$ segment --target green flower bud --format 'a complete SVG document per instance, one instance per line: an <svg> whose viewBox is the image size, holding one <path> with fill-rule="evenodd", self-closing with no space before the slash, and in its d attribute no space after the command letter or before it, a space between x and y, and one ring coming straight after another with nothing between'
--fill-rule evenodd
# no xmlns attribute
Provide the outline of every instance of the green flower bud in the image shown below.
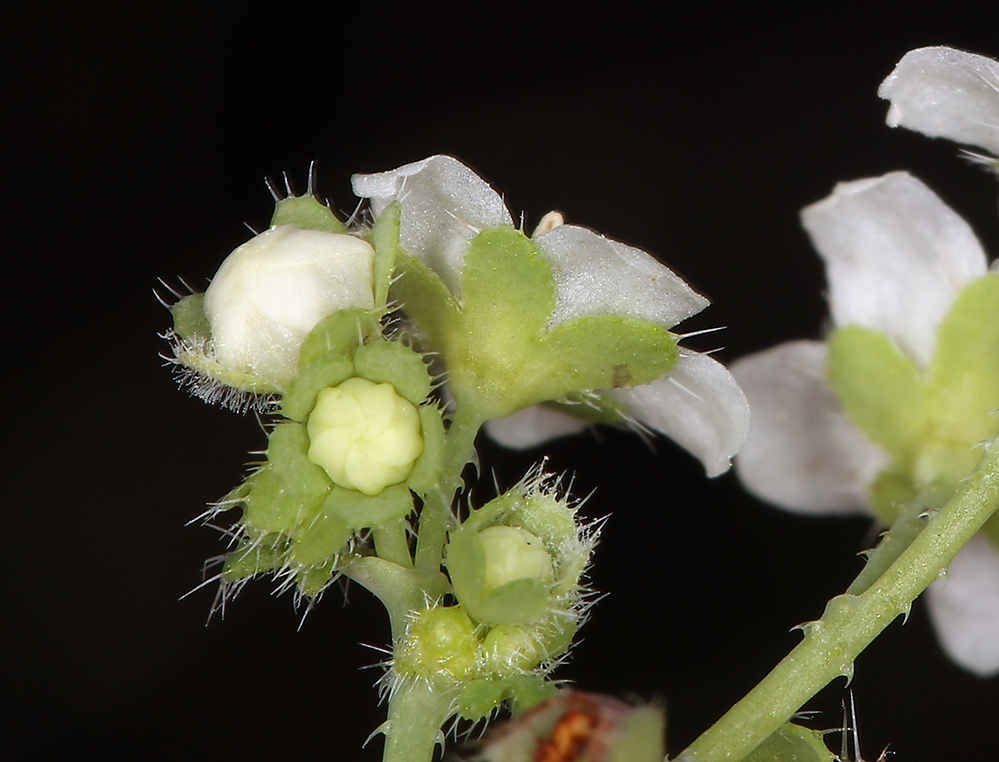
<svg viewBox="0 0 999 762"><path fill-rule="evenodd" d="M576 622L584 591L580 581L595 541L595 533L575 521L575 507L553 493L557 483L539 474L532 474L520 485L475 511L451 536L447 549L446 564L457 599L475 620L490 625L533 625L539 628L537 637L543 641L542 631L558 629L551 623L556 620Z"/></svg>
<svg viewBox="0 0 999 762"><path fill-rule="evenodd" d="M518 527L504 526L493 526L482 531L479 536L485 559L483 587L484 591L493 591L507 584L522 580L535 580L549 585L554 579L552 563L547 551L539 539L525 530Z"/></svg>
<svg viewBox="0 0 999 762"><path fill-rule="evenodd" d="M473 676L476 668L480 644L476 634L476 627L461 606L438 606L423 610L416 615L402 641L397 645L393 665L395 672L402 677L417 677L429 680L462 681Z"/></svg>
<svg viewBox="0 0 999 762"><path fill-rule="evenodd" d="M328 387L320 391L307 425L310 440L309 459L324 469L334 483L370 495L377 495L388 486L400 483L409 476L417 459L423 451L422 425L419 413L413 404L396 393L394 387L387 383L378 384L355 376L334 387Z"/></svg>
<svg viewBox="0 0 999 762"><path fill-rule="evenodd" d="M535 669L550 656L534 628L517 625L497 625L490 630L483 641L484 651L483 672L503 676L529 672Z"/></svg>

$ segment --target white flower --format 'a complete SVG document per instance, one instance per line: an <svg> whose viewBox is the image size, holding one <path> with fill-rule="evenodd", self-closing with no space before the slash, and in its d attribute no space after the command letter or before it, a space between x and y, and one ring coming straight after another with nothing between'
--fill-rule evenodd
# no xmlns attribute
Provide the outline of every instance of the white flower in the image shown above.
<svg viewBox="0 0 999 762"><path fill-rule="evenodd" d="M373 271L374 251L368 243L354 236L298 228L291 225L282 225L267 230L236 249L222 264L205 293L204 308L211 330L215 360L223 369L251 374L283 390L295 375L299 350L308 333L324 318L339 310L354 307L371 308L373 304Z"/></svg>
<svg viewBox="0 0 999 762"><path fill-rule="evenodd" d="M906 53L879 88L880 97L892 101L886 121L892 127L901 126L935 137L944 137L960 143L984 148L994 156L999 156L999 62L990 58L942 46L915 49Z"/></svg>
<svg viewBox="0 0 999 762"><path fill-rule="evenodd" d="M803 210L802 221L826 266L833 326L857 325L883 333L926 374L933 356L936 330L961 288L988 273L986 256L971 228L920 181L901 171L876 178L839 184L830 197ZM850 421L827 377L825 343L796 340L734 362L733 372L747 394L753 414L748 440L737 460L736 470L747 489L766 501L792 511L816 514L872 513L868 488L890 458ZM946 650L958 664L982 676L999 673L999 550L981 535L963 549L950 567L947 581L930 586L928 600L931 618Z"/></svg>
<svg viewBox="0 0 999 762"><path fill-rule="evenodd" d="M549 328L583 317L611 314L646 320L668 329L703 309L709 302L690 288L682 279L647 253L578 226L549 223L532 239L552 269L557 294ZM372 211L377 216L392 202L401 201L400 245L430 266L459 299L464 258L469 241L486 228L513 225L513 219L498 193L466 166L449 156L434 156L386 173L353 176L355 194L370 199ZM701 460L710 476L724 472L744 440L748 426L748 408L741 390L724 367L705 355L683 350L673 372L645 386L605 391L636 421L671 437ZM488 422L487 431L503 445L521 448L582 429L586 423L550 408L528 407L507 418Z"/></svg>

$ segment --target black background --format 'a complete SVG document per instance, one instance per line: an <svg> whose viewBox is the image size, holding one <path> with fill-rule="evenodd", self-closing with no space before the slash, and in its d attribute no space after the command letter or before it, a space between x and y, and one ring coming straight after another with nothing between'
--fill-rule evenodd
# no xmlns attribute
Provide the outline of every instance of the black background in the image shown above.
<svg viewBox="0 0 999 762"><path fill-rule="evenodd" d="M302 186L309 160L319 160L320 191L351 212L350 173L380 171L442 151L459 156L493 183L531 227L551 207L610 236L653 251L715 302L683 329L729 327L689 343L726 361L787 339L818 336L825 312L822 269L797 222L797 209L828 194L835 182L909 167L970 220L991 252L999 251L995 179L958 159L955 145L887 128L876 88L906 49L944 43L996 56L999 14L991 4L805 5L793 10L722 3L490 4L243 3L239 2L40 2L7 14L4 112L15 131L4 143L6 321L6 367L3 628L4 743L17 759L94 753L109 759L378 759L381 742L357 750L384 715L372 687L380 654L357 644L386 645L388 622L364 590L331 591L301 627L290 597L274 598L266 580L250 585L222 619L204 625L214 590L177 598L198 583L202 560L223 550L220 536L187 522L237 482L249 451L264 443L258 423L185 397L157 358L169 317L152 296L158 276L203 287L225 255L268 219L271 205L261 178L287 170ZM698 463L665 440L652 451L634 436L606 432L548 446L552 468L571 471L590 516L612 514L596 556L593 585L607 592L563 676L588 689L666 699L670 752L676 754L756 682L800 639L788 628L819 615L824 601L843 589L861 565L854 554L872 540L862 519L817 520L782 514L742 494L732 474L707 482ZM918 604L905 627L898 621L858 660L854 685L868 757L890 743L899 760L994 759L999 680L980 681L947 663ZM507 487L544 453L510 454L484 442L482 462ZM818 727L838 726L842 679L812 702Z"/></svg>

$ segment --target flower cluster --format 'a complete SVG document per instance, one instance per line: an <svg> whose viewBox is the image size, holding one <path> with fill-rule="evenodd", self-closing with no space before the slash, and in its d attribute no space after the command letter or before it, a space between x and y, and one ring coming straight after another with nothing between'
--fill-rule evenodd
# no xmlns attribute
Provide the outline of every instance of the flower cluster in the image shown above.
<svg viewBox="0 0 999 762"><path fill-rule="evenodd" d="M489 410L487 432L506 447L528 448L556 436L578 431L594 420L629 422L666 434L699 458L711 476L724 472L745 438L749 411L740 389L722 365L706 355L678 348L670 328L706 307L708 301L647 253L578 226L562 224L559 214L547 215L531 239L516 229L500 195L465 165L448 156L435 156L385 173L353 176L354 193L369 200L376 219L396 214L400 248L416 260L405 266L396 293L424 341L443 354L451 392L459 403L470 399Z"/></svg>
<svg viewBox="0 0 999 762"><path fill-rule="evenodd" d="M785 509L810 513L871 513L885 526L893 523L905 503L930 512L944 503L982 457L978 445L999 431L999 330L999 278L970 227L926 186L907 173L897 173L838 185L830 197L803 210L802 221L826 266L833 331L825 342L794 341L736 362L732 369L750 400L754 421L736 470L749 491ZM889 122L999 151L999 63L947 48L928 48L908 53L880 89L892 101ZM932 620L946 650L957 663L983 676L999 672L999 519L993 518L951 564L946 578L930 587L928 601Z"/></svg>

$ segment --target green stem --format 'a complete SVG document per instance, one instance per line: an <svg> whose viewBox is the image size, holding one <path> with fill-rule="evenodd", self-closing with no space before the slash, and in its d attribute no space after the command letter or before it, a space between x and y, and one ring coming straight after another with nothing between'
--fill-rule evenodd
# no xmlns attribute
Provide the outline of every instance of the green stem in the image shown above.
<svg viewBox="0 0 999 762"><path fill-rule="evenodd" d="M407 617L411 612L424 608L426 597L435 598L442 596L449 587L448 580L439 570L435 572L407 568L375 556L368 556L353 560L343 571L345 575L363 586L379 598L388 611L394 643L405 633Z"/></svg>
<svg viewBox="0 0 999 762"><path fill-rule="evenodd" d="M389 702L389 717L383 729L386 738L383 762L431 762L437 742L443 740L441 726L448 717L455 694L453 690L449 691L436 689L428 681L420 679L406 682L395 690Z"/></svg>
<svg viewBox="0 0 999 762"><path fill-rule="evenodd" d="M867 561L861 572L845 592L851 595L859 595L868 589L912 543L926 526L929 512L940 507L940 501L933 502L921 496L903 505L897 518L889 530L884 533L875 549L866 553Z"/></svg>
<svg viewBox="0 0 999 762"><path fill-rule="evenodd" d="M461 484L461 475L465 465L472 461L475 455L474 440L483 422L479 416L471 412L468 405L458 405L448 430L444 457L437 487L428 494L421 510L416 555L416 568L438 571L443 559L443 551L447 536L453 520L452 503L455 495Z"/></svg>
<svg viewBox="0 0 999 762"><path fill-rule="evenodd" d="M907 613L913 600L944 571L956 555L999 507L999 439L986 444L983 457L976 469L947 504L927 522L926 527L886 570L859 595L845 594L832 599L828 604L821 620L804 626L805 638L767 677L678 757L681 762L735 762L745 757L784 723L811 697L835 678L852 674L853 661L875 637L900 614Z"/></svg>
<svg viewBox="0 0 999 762"><path fill-rule="evenodd" d="M383 526L373 527L372 532L377 556L381 558L407 568L413 568L413 562L409 547L408 536L408 524L405 518L401 518Z"/></svg>

